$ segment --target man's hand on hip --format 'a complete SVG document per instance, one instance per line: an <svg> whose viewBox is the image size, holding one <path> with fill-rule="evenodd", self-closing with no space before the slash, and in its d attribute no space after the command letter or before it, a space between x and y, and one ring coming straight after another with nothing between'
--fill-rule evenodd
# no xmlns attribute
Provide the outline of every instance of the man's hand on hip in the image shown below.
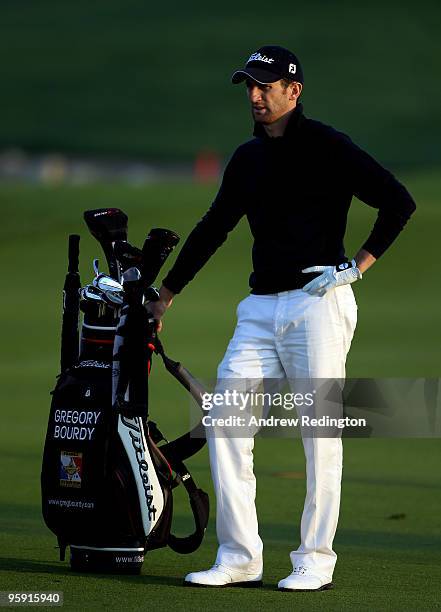
<svg viewBox="0 0 441 612"><path fill-rule="evenodd" d="M363 277L354 259L349 263L345 263L338 266L313 266L302 270L303 273L321 272L320 276L315 278L304 286L302 290L312 295L319 296L323 296L330 290L342 285L353 283L357 280Z"/></svg>
<svg viewBox="0 0 441 612"><path fill-rule="evenodd" d="M172 292L164 286L162 286L159 292L159 299L156 301L148 303L148 310L150 311L157 322L157 331L160 332L163 326L161 319L166 311L171 305L173 301L174 293Z"/></svg>

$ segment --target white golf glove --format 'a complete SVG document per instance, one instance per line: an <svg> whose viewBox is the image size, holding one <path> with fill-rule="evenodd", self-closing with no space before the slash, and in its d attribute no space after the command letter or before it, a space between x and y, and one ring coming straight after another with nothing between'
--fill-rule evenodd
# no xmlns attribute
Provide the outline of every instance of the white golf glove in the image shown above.
<svg viewBox="0 0 441 612"><path fill-rule="evenodd" d="M354 259L349 263L343 263L337 266L313 266L302 270L303 273L320 272L323 273L305 285L302 290L312 295L319 296L323 296L330 290L339 286L352 283L362 278L362 275L356 264Z"/></svg>

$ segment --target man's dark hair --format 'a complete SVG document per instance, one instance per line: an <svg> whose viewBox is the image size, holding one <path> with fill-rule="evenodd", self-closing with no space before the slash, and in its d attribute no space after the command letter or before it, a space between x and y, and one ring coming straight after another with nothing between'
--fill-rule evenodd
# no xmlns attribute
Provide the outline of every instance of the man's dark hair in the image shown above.
<svg viewBox="0 0 441 612"><path fill-rule="evenodd" d="M284 78L282 79L281 80L281 84L284 89L288 89L286 88L292 83L296 81L292 79L288 79Z"/></svg>
<svg viewBox="0 0 441 612"><path fill-rule="evenodd" d="M281 84L284 90L286 91L289 85L297 81L294 80L296 79L288 79L285 78L281 79Z"/></svg>

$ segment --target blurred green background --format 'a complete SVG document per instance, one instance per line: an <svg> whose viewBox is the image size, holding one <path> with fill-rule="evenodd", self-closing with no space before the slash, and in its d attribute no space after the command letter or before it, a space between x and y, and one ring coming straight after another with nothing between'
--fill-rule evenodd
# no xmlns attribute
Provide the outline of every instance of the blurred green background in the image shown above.
<svg viewBox="0 0 441 612"><path fill-rule="evenodd" d="M359 324L348 361L348 376L439 377L440 356L438 245L441 153L439 4L435 2L353 2L263 3L172 3L151 5L140 1L63 3L2 0L0 8L0 47L4 60L0 136L0 152L18 148L28 155L59 153L86 158L125 158L163 164L191 163L199 150L214 150L224 159L251 133L251 123L242 88L229 85L230 74L262 43L279 43L296 50L303 63L306 76L304 112L349 133L353 139L392 169L413 194L419 209L395 244L354 289L359 307ZM256 442L257 503L265 546L265 590L258 592L181 589L184 573L210 566L215 554L214 505L206 449L189 462L199 485L210 492L213 510L206 541L196 554L182 558L167 550L149 554L140 578L85 577L73 574L57 560L54 538L43 524L40 513L39 472L50 398L58 369L62 287L66 264L67 234L81 233L81 269L83 284L92 278L91 259L103 256L82 222L83 210L116 205L129 214L129 240L140 245L151 226L169 227L185 237L210 204L218 183L197 184L189 178L144 184L115 181L76 185L68 181L48 184L2 180L0 187L2 214L0 247L4 264L1 373L2 417L0 432L0 589L64 590L67 609L169 609L293 609L432 610L439 606L438 586L441 576L440 472L441 448L438 440L346 440L341 520L335 543L339 556L333 593L288 595L275 592L276 581L290 572L288 553L298 542L299 521L304 498L303 456L300 441L260 439ZM181 360L198 378L212 379L234 328L235 306L247 294L251 239L243 221L220 250L179 298L166 316L162 339L170 356ZM151 380L151 412L169 437L181 433L188 425L189 399L156 361ZM348 225L346 251L351 255L368 235L376 213L354 199ZM191 527L185 496L177 495L176 526L183 533Z"/></svg>
<svg viewBox="0 0 441 612"><path fill-rule="evenodd" d="M273 5L265 1L208 3L203 1L154 3L137 0L78 0L74 4L52 0L3 0L1 4L0 51L4 58L2 80L2 119L0 131L0 148L20 145L33 152L50 150L111 155L137 155L156 160L183 159L207 147L228 156L235 145L250 135L250 121L242 87L232 87L229 76L262 44L282 44L299 55L305 74L304 100L306 113L345 131L383 160L396 164L438 164L441 160L438 139L441 129L439 74L441 61L440 8L438 0L423 0L418 3L397 0L343 1L313 0L299 4L285 0Z"/></svg>

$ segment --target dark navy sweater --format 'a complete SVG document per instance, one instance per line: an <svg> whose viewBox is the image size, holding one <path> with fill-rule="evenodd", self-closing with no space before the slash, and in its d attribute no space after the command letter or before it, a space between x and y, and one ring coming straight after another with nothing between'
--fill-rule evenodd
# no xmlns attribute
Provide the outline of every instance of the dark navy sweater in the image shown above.
<svg viewBox="0 0 441 612"><path fill-rule="evenodd" d="M256 124L253 139L238 147L226 167L220 189L211 207L191 232L163 284L174 293L179 293L196 274L223 242L242 217L246 215L254 239L253 250L253 271L250 277L251 291L256 294L265 294L300 288L316 275L301 274L303 268L315 265L334 265L347 261L343 243L349 207L353 196L379 211L377 220L363 247L375 257L380 257L396 238L415 209L415 203L406 189L392 174L352 142L348 136L328 126L304 116L300 103L291 116L283 137L269 138L262 125Z"/></svg>

